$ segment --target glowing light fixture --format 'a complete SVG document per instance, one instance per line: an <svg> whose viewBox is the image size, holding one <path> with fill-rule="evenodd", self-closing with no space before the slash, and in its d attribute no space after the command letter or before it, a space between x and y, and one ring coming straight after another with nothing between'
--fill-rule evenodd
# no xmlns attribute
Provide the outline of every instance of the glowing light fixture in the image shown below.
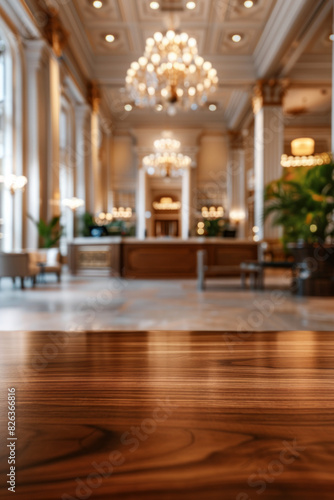
<svg viewBox="0 0 334 500"><path fill-rule="evenodd" d="M230 211L230 220L238 224L239 223L244 220L245 220L246 216L245 211L241 209L235 209Z"/></svg>
<svg viewBox="0 0 334 500"><path fill-rule="evenodd" d="M5 186L10 192L13 196L17 191L24 191L25 187L26 186L28 181L26 177L24 176L18 176L14 174L4 176L0 176L0 183L4 183Z"/></svg>
<svg viewBox="0 0 334 500"><path fill-rule="evenodd" d="M161 7L160 6L159 2L155 1L151 1L150 4L150 8L153 10L157 10Z"/></svg>
<svg viewBox="0 0 334 500"><path fill-rule="evenodd" d="M131 104L126 104L124 107L125 111L129 112L132 111L133 108Z"/></svg>
<svg viewBox="0 0 334 500"><path fill-rule="evenodd" d="M155 153L144 157L143 160L143 165L149 175L157 175L163 177L178 177L183 174L183 170L189 168L191 164L191 158L180 153L181 142L173 139L168 138L166 139L161 139L154 142Z"/></svg>
<svg viewBox="0 0 334 500"><path fill-rule="evenodd" d="M73 198L64 199L62 203L65 206L69 208L74 212L78 209L84 206L85 203L83 199L75 198L77 197L71 197Z"/></svg>
<svg viewBox="0 0 334 500"><path fill-rule="evenodd" d="M203 207L201 211L202 215L203 218L208 219L215 219L220 218L224 216L224 210L221 206L217 208L213 206L209 208L205 207Z"/></svg>
<svg viewBox="0 0 334 500"><path fill-rule="evenodd" d="M249 9L250 7L251 9L254 5L254 4L253 0L245 0L244 2L244 6Z"/></svg>
<svg viewBox="0 0 334 500"><path fill-rule="evenodd" d="M97 9L99 9L103 7L103 5L102 1L98 0L94 0L93 3L93 7Z"/></svg>
<svg viewBox="0 0 334 500"><path fill-rule="evenodd" d="M105 40L109 43L113 43L115 40L115 36L111 34L107 34L105 37Z"/></svg>
<svg viewBox="0 0 334 500"><path fill-rule="evenodd" d="M133 213L131 208L130 207L126 208L122 207L118 208L114 207L111 212L106 212L108 213L103 212L99 213L95 218L95 221L98 226L104 226L109 224L115 219L129 219L132 217Z"/></svg>
<svg viewBox="0 0 334 500"><path fill-rule="evenodd" d="M286 168L293 167L312 167L321 165L326 164L331 162L331 156L327 153L323 153L319 155L301 156L294 156L282 155L281 160L281 165Z"/></svg>
<svg viewBox="0 0 334 500"><path fill-rule="evenodd" d="M151 37L146 40L146 46L144 55L130 65L126 78L126 87L130 97L138 107L156 107L160 104L171 116L176 113L177 108L185 110L196 110L199 106L203 106L207 103L209 95L216 90L218 82L217 72L209 61L205 61L202 57L198 55L197 40L186 33L177 33L170 29L165 33L157 32Z"/></svg>
<svg viewBox="0 0 334 500"><path fill-rule="evenodd" d="M315 143L314 139L310 138L297 138L291 142L291 147L292 155L295 156L308 156L313 155L315 147Z"/></svg>
<svg viewBox="0 0 334 500"><path fill-rule="evenodd" d="M242 40L242 36L239 34L235 34L231 36L231 38L234 43L238 43Z"/></svg>
<svg viewBox="0 0 334 500"><path fill-rule="evenodd" d="M196 7L196 2L194 1L188 1L186 4L187 9L192 10L194 10Z"/></svg>
<svg viewBox="0 0 334 500"><path fill-rule="evenodd" d="M215 104L210 104L209 106L209 110L212 112L216 111L217 109L217 105Z"/></svg>
<svg viewBox="0 0 334 500"><path fill-rule="evenodd" d="M286 168L293 167L312 167L321 165L329 163L332 161L331 155L327 153L323 153L318 155L313 155L315 147L315 141L311 138L299 138L292 141L291 144L292 155L290 156L284 154L281 158L281 165Z"/></svg>
<svg viewBox="0 0 334 500"><path fill-rule="evenodd" d="M125 209L122 207L118 208L118 210L115 206L112 210L112 217L116 219L128 219L132 217L132 209L129 207Z"/></svg>
<svg viewBox="0 0 334 500"><path fill-rule="evenodd" d="M162 211L175 211L180 210L181 206L181 202L177 201L172 201L174 200L170 197L162 197L159 202L153 202L153 207L155 210Z"/></svg>

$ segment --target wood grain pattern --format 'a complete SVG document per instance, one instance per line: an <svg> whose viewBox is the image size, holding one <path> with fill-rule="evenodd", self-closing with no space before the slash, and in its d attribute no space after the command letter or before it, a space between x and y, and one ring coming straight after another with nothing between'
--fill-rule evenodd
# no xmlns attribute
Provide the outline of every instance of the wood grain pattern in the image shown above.
<svg viewBox="0 0 334 500"><path fill-rule="evenodd" d="M172 243L157 243L153 244L143 241L134 242L127 244L125 241L122 245L122 274L125 278L156 279L168 279L172 278L185 279L190 278L194 279L197 275L197 250L206 250L207 255L208 266L226 266L226 272L220 274L226 276L233 275L237 276L240 275L239 265L244 261L257 259L257 244L250 242L230 242L226 244L223 239L221 242L209 243L198 242L197 244L184 242ZM232 272L227 269L228 266L234 266L238 270Z"/></svg>
<svg viewBox="0 0 334 500"><path fill-rule="evenodd" d="M10 332L0 335L1 385L1 498L22 500L91 499L144 500L250 500L328 500L333 498L334 484L334 333L292 332L236 334L177 332L105 333L101 332L81 333L69 337L61 333ZM14 497L6 489L4 475L8 473L6 442L6 400L8 387L17 387L17 491ZM99 464L105 464L96 477Z"/></svg>

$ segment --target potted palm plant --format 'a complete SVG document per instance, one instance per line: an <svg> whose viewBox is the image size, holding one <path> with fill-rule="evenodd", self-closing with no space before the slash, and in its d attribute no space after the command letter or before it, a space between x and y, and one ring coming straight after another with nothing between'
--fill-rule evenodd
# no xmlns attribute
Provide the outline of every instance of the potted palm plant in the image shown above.
<svg viewBox="0 0 334 500"><path fill-rule="evenodd" d="M281 178L269 184L265 191L265 205L264 218L271 216L274 225L283 227L283 245L291 251L300 270L297 280L297 289L300 294L307 295L334 295L334 248L333 244L334 234L334 163L332 162L311 168L303 167L287 170Z"/></svg>
<svg viewBox="0 0 334 500"><path fill-rule="evenodd" d="M57 245L63 234L64 230L63 226L60 225L60 217L58 216L53 217L49 222L45 222L42 218L38 221L34 220L29 214L28 216L35 224L37 228L41 243L41 248L51 248Z"/></svg>

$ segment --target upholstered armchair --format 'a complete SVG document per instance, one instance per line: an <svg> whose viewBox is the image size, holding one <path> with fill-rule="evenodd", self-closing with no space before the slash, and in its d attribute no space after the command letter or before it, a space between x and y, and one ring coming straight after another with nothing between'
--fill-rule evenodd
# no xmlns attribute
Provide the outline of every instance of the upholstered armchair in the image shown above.
<svg viewBox="0 0 334 500"><path fill-rule="evenodd" d="M40 268L38 272L44 274L48 273L52 273L56 274L59 283L61 279L61 271L60 252L58 248L50 248L48 249L39 249L35 251L30 251L29 253L31 262L36 266Z"/></svg>
<svg viewBox="0 0 334 500"><path fill-rule="evenodd" d="M30 261L29 254L24 252L20 253L6 253L0 252L0 277L12 277L14 282L16 277L18 277L21 279L21 288L24 289L25 287L25 283L24 281L26 277L32 278L33 286L36 281L36 277L39 272L39 268L34 264Z"/></svg>

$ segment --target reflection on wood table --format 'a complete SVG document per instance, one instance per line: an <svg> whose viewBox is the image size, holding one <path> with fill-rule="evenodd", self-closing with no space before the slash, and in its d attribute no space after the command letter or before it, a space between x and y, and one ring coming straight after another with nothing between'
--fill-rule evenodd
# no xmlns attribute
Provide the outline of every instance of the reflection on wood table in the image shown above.
<svg viewBox="0 0 334 500"><path fill-rule="evenodd" d="M16 500L71 500L75 499L160 500L333 500L334 490L334 333L328 332L225 333L173 332L101 332L79 333L8 332L0 335L1 383L1 498L12 498L5 477L9 473L7 439L7 389L16 388Z"/></svg>

